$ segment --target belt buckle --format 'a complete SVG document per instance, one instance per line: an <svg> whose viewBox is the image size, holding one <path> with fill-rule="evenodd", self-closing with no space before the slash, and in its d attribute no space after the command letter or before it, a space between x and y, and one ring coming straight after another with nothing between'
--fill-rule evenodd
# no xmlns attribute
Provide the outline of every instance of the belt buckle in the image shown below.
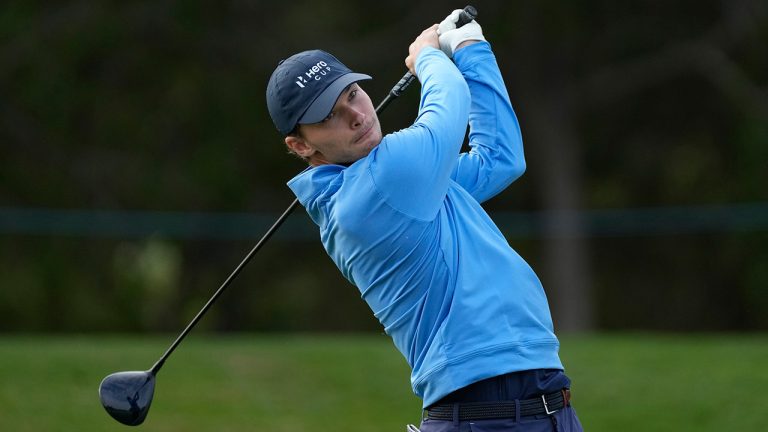
<svg viewBox="0 0 768 432"><path fill-rule="evenodd" d="M542 394L541 397L545 411L545 412L547 415L551 415L555 414L558 410L549 411L548 404L545 398L545 395Z"/></svg>

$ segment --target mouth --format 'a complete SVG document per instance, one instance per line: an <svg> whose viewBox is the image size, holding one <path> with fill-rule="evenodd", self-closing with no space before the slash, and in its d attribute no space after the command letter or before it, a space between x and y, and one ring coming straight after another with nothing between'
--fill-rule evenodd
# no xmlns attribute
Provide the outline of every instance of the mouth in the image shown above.
<svg viewBox="0 0 768 432"><path fill-rule="evenodd" d="M356 138L355 138L353 142L355 143L359 143L362 139L370 135L371 131L372 131L376 121L372 121L370 125L368 125L366 129Z"/></svg>

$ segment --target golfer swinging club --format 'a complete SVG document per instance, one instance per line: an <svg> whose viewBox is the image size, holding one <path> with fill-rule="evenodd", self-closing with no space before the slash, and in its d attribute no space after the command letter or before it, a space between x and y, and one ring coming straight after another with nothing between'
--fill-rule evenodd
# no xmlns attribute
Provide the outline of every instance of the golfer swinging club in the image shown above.
<svg viewBox="0 0 768 432"><path fill-rule="evenodd" d="M372 102L359 83L372 77L353 72L330 54L318 50L301 52L279 63L268 82L267 97L269 112L288 149L308 162L309 167L287 183L318 227L324 248L345 277L359 288L362 296L410 366L413 391L423 399L424 416L421 432L474 430L547 431L581 431L581 426L570 403L570 381L563 372L547 300L540 281L526 262L513 250L480 204L502 191L525 171L525 164L519 127L492 50L475 21L456 29L460 10L453 11L441 24L427 28L411 43L405 65L422 83L418 116L411 127L383 136ZM470 152L460 153L468 123Z"/></svg>

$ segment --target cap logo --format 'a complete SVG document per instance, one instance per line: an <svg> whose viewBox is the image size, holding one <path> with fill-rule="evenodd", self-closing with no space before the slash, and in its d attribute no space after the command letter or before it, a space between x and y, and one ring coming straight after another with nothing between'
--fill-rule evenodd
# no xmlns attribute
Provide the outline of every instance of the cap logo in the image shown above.
<svg viewBox="0 0 768 432"><path fill-rule="evenodd" d="M320 80L322 76L326 75L331 71L331 67L324 61L320 61L305 71L304 75L300 75L297 77L298 79L295 83L301 88L305 88L304 84L308 84L308 80L314 79L315 80Z"/></svg>

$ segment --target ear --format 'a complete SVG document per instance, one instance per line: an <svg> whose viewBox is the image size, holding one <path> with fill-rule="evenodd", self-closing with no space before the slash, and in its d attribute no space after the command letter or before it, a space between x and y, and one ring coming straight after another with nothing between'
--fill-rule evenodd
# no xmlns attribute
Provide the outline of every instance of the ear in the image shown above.
<svg viewBox="0 0 768 432"><path fill-rule="evenodd" d="M298 155L303 158L307 159L311 157L316 151L304 138L297 136L290 135L285 137L285 144L290 150Z"/></svg>

